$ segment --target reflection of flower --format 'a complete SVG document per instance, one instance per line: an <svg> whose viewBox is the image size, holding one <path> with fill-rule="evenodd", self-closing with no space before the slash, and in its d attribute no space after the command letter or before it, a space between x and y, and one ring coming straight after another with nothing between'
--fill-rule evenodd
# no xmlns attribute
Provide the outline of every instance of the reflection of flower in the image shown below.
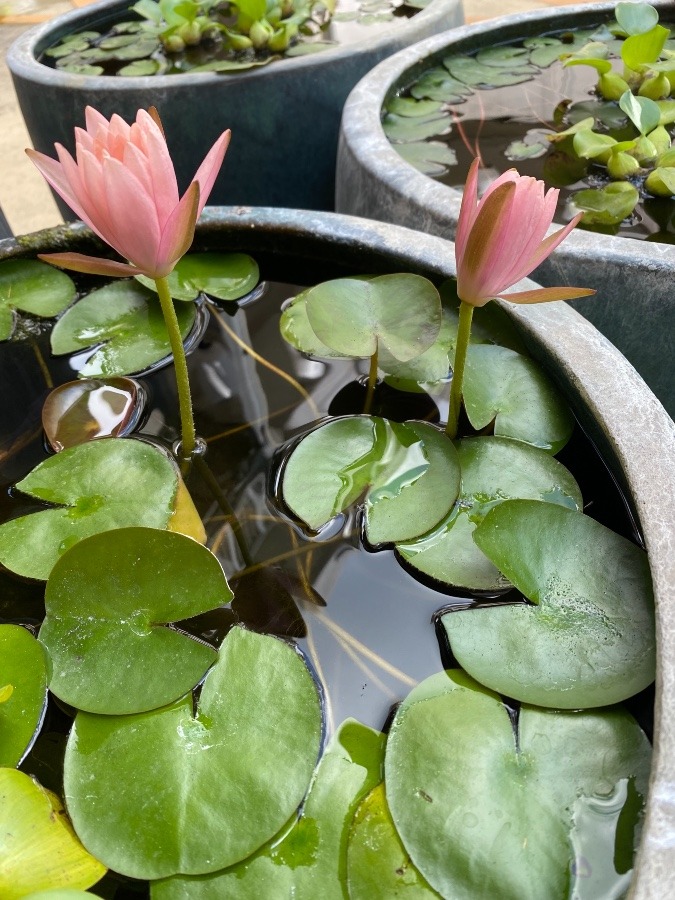
<svg viewBox="0 0 675 900"><path fill-rule="evenodd" d="M595 292L588 289L564 287L543 288L508 294L504 291L531 273L562 241L577 224L582 214L577 215L565 226L546 239L546 232L552 222L559 191L551 188L546 194L544 182L528 176L522 176L514 169L505 172L492 183L479 201L477 196L478 160L474 160L468 173L459 218L455 243L457 264L458 294L463 303L481 307L496 296L518 303L531 303L587 296Z"/></svg>
<svg viewBox="0 0 675 900"><path fill-rule="evenodd" d="M26 151L45 178L74 211L92 230L131 264L118 263L74 253L49 254L41 258L60 266L82 272L117 276L142 273L155 279L168 275L192 243L196 221L205 204L221 165L229 142L229 131L223 133L208 153L183 197L179 199L176 175L156 109L138 110L135 123L129 125L116 114L109 120L89 106L86 110L86 130L76 128L76 160L60 144L56 145L59 162L31 149Z"/></svg>

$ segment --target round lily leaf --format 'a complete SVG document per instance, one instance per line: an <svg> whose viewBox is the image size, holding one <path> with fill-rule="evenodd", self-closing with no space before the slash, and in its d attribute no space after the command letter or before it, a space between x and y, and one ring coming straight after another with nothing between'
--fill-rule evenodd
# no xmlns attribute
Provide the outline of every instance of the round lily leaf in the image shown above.
<svg viewBox="0 0 675 900"><path fill-rule="evenodd" d="M556 453L567 443L574 427L574 419L567 404L540 368L537 363L505 347L483 345L470 347L467 356L463 400L468 417L475 430L481 430L494 421L494 435L510 437Z"/></svg>
<svg viewBox="0 0 675 900"><path fill-rule="evenodd" d="M75 299L76 293L75 285L71 278L60 270L41 261L19 259L0 261L0 340L5 340L11 337L14 326L14 310L19 310L42 317L52 317L58 315Z"/></svg>
<svg viewBox="0 0 675 900"><path fill-rule="evenodd" d="M365 530L368 541L375 546L406 540L426 532L443 519L453 505L459 485L459 467L454 446L444 434L432 426L421 422L397 423L374 417L363 416L335 419L309 433L295 448L288 459L283 475L283 498L288 508L312 529L317 530L354 503L365 492Z"/></svg>
<svg viewBox="0 0 675 900"><path fill-rule="evenodd" d="M418 99L428 99L450 104L457 104L465 101L467 96L471 94L471 89L461 82L451 76L445 68L438 67L427 71L418 79L410 89L412 96Z"/></svg>
<svg viewBox="0 0 675 900"><path fill-rule="evenodd" d="M371 900L375 897L395 897L403 895L409 900L430 900L441 897L428 883L416 868L400 840L387 805L384 783L373 789L358 808L350 831L348 849L348 888L350 900Z"/></svg>
<svg viewBox="0 0 675 900"><path fill-rule="evenodd" d="M217 657L215 649L163 625L197 616L228 602L233 598L218 560L202 545L183 535L146 528L125 528L98 534L79 542L59 559L51 573L45 594L46 616L38 636L50 655L51 665L50 688L57 697L76 708L96 713L120 715L146 711L172 702L194 688Z"/></svg>
<svg viewBox="0 0 675 900"><path fill-rule="evenodd" d="M457 165L457 156L455 150L440 142L429 141L427 142L414 142L397 145L396 150L400 156L424 174L434 177L444 174L448 166Z"/></svg>
<svg viewBox="0 0 675 900"><path fill-rule="evenodd" d="M511 584L492 561L486 557L473 540L473 534L477 526L492 508L509 498L535 499L562 505L575 510L581 510L582 500L578 486L570 473L563 465L541 450L513 440L497 437L480 437L461 440L457 445L461 476L460 492L454 507L446 519L428 535L417 541L397 544L396 553L414 569L444 584L484 592L500 592L510 588Z"/></svg>
<svg viewBox="0 0 675 900"><path fill-rule="evenodd" d="M418 118L430 116L442 109L442 102L428 99L417 100L413 97L406 97L396 96L387 103L387 111L396 115L401 116Z"/></svg>
<svg viewBox="0 0 675 900"><path fill-rule="evenodd" d="M343 354L327 346L316 336L308 320L306 301L310 288L297 294L289 303L285 304L280 317L280 330L283 338L296 349L311 356L321 358L348 358Z"/></svg>
<svg viewBox="0 0 675 900"><path fill-rule="evenodd" d="M114 282L89 294L78 301L59 320L51 333L51 348L55 356L72 353L102 344L88 359L79 372L80 377L97 376L107 377L138 373L169 357L171 349L159 302L153 293L133 280L123 280ZM193 304L181 304L176 310L182 337L186 338L194 325L196 312Z"/></svg>
<svg viewBox="0 0 675 900"><path fill-rule="evenodd" d="M382 128L389 141L396 142L404 142L421 141L427 138L450 133L453 125L449 111L441 110L427 117L414 118L387 113L382 121Z"/></svg>
<svg viewBox="0 0 675 900"><path fill-rule="evenodd" d="M348 720L342 724L329 743L314 774L301 817L293 822L282 836L278 835L255 855L228 869L209 876L177 876L155 883L152 887L152 900L254 900L261 897L292 897L298 900L342 900L346 895L346 854L348 831L358 802L382 777L385 736L353 720Z"/></svg>
<svg viewBox="0 0 675 900"><path fill-rule="evenodd" d="M523 46L503 45L488 47L478 51L475 58L481 65L492 66L499 68L511 68L514 64L517 66L526 65L529 61L529 52L527 48Z"/></svg>
<svg viewBox="0 0 675 900"><path fill-rule="evenodd" d="M538 37L526 39L522 45L530 50L529 61L540 68L546 68L559 60L563 54L569 52L569 45L563 44L560 39L551 37Z"/></svg>
<svg viewBox="0 0 675 900"><path fill-rule="evenodd" d="M162 529L169 526L176 507L179 479L178 469L168 455L150 444L132 439L105 438L66 449L40 464L16 486L18 490L37 499L57 506L13 519L0 525L0 561L10 570L27 577L46 580L58 558L79 540L100 532L133 525Z"/></svg>
<svg viewBox="0 0 675 900"><path fill-rule="evenodd" d="M526 62L513 61L505 66L487 65L480 62L475 57L465 56L445 57L443 64L454 78L467 85L486 87L499 87L518 84L532 79L540 71L535 67Z"/></svg>
<svg viewBox="0 0 675 900"><path fill-rule="evenodd" d="M309 322L319 340L338 352L350 357L371 358L382 344L397 360L406 361L418 356L434 343L441 325L441 301L437 290L431 282L420 276L406 273L376 277L368 280L348 278L325 282L309 290L305 300Z"/></svg>
<svg viewBox="0 0 675 900"><path fill-rule="evenodd" d="M192 694L161 710L123 717L78 713L67 746L64 767L64 793L76 831L88 848L115 870L135 878L156 879L175 875L214 872L249 856L280 830L300 803L308 787L317 758L321 732L321 708L316 686L297 650L280 640L234 627L225 638L217 662L205 679L195 714Z"/></svg>
<svg viewBox="0 0 675 900"><path fill-rule="evenodd" d="M257 263L250 256L240 253L224 254L218 253L185 254L168 277L170 294L175 300L190 301L195 300L201 292L222 300L235 301L246 295L259 283L259 271ZM151 290L155 290L154 281L146 276L137 276L138 281Z"/></svg>
<svg viewBox="0 0 675 900"><path fill-rule="evenodd" d="M591 519L559 505L529 500L510 500L494 508L474 532L475 543L531 603L447 613L442 620L456 660L478 681L505 695L524 702L555 708L588 708L613 704L638 693L653 681L655 672L655 629L652 591L647 556L640 548Z"/></svg>
<svg viewBox="0 0 675 900"><path fill-rule="evenodd" d="M4 767L18 766L32 744L43 716L47 700L47 669L44 651L38 642L26 628L12 624L2 624L0 628L0 765Z"/></svg>
<svg viewBox="0 0 675 900"><path fill-rule="evenodd" d="M639 199L639 191L634 185L623 181L611 183L603 188L582 190L574 194L571 199L575 207L585 212L584 225L618 225L632 213Z"/></svg>
<svg viewBox="0 0 675 900"><path fill-rule="evenodd" d="M96 883L105 873L106 867L87 852L74 833L58 797L43 788L29 776L15 769L3 768L0 772L0 894L4 900L19 900L34 891L41 891L50 888L86 888Z"/></svg>
<svg viewBox="0 0 675 900"><path fill-rule="evenodd" d="M583 858L570 859L570 836L579 827L575 819L579 802L616 796L629 780L633 780L639 799L637 814L616 804L605 823L611 842L618 846L622 839L619 819L624 810L630 817L630 841L639 839L639 816L646 793L650 759L649 744L633 719L620 709L597 712L551 712L523 706L515 729L504 706L496 695L483 689L459 670L433 676L413 691L399 709L389 735L385 763L387 801L398 832L414 863L440 895L458 900L474 900L478 883L484 896L528 900L576 895L573 872L583 871ZM607 896L615 896L624 876L609 866Z"/></svg>

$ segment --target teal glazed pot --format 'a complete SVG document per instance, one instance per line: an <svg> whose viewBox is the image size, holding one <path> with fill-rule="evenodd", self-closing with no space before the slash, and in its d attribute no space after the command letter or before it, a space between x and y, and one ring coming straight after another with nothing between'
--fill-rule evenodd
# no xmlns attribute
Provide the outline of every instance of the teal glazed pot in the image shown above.
<svg viewBox="0 0 675 900"><path fill-rule="evenodd" d="M461 0L435 0L413 17L369 38L367 26L363 26L363 39L317 53L281 61L259 68L232 74L204 73L137 77L87 76L58 71L39 61L44 50L72 32L111 26L130 7L128 0L103 0L89 7L62 15L25 33L9 48L7 59L20 105L34 148L52 155L55 141L73 150L73 126L84 124L84 109L89 104L109 118L114 112L131 121L139 109L154 105L160 113L181 187L186 188L210 146L226 128L233 130L225 166L210 197L213 203L270 205L319 209L334 209L334 173L340 117L348 92L375 64L404 47L463 22ZM64 218L74 214L60 204Z"/></svg>

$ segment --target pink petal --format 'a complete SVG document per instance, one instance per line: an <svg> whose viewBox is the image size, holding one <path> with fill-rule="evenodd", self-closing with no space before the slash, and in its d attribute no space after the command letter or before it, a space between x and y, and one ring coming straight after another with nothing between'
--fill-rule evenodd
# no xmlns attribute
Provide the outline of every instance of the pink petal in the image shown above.
<svg viewBox="0 0 675 900"><path fill-rule="evenodd" d="M106 229L116 235L116 243L110 245L148 275L152 275L161 235L155 206L144 190L137 178L116 159L108 158L103 167L104 195L107 201L109 212L109 218L105 225Z"/></svg>
<svg viewBox="0 0 675 900"><path fill-rule="evenodd" d="M593 295L597 292L591 289L567 287L550 287L546 288L533 289L529 291L499 294L500 299L506 300L510 302L522 304L529 304L561 300L570 300Z"/></svg>
<svg viewBox="0 0 675 900"><path fill-rule="evenodd" d="M471 164L464 187L455 238L455 256L458 266L460 260L464 255L469 234L475 220L478 202L477 193L478 171L481 162L477 157Z"/></svg>
<svg viewBox="0 0 675 900"><path fill-rule="evenodd" d="M82 211L78 199L75 195L60 163L37 151L30 149L26 149L26 153L45 179L72 209L78 217L82 218Z"/></svg>
<svg viewBox="0 0 675 900"><path fill-rule="evenodd" d="M141 274L138 268L124 263L98 258L76 253L64 252L65 253L37 254L41 260L56 266L88 274L121 277Z"/></svg>
<svg viewBox="0 0 675 900"><path fill-rule="evenodd" d="M583 217L583 213L579 213L565 226L541 242L541 243L532 255L528 263L530 267L529 272L533 271L543 260L547 258L574 228Z"/></svg>
<svg viewBox="0 0 675 900"><path fill-rule="evenodd" d="M156 208L160 227L163 227L179 202L179 193L174 166L162 133L150 116L146 114L146 120L148 127L145 131L145 140L147 157L146 164L152 186L151 191Z"/></svg>
<svg viewBox="0 0 675 900"><path fill-rule="evenodd" d="M227 129L217 140L203 161L192 181L199 183L199 199L198 216L202 212L222 164L230 139L231 132Z"/></svg>
<svg viewBox="0 0 675 900"><path fill-rule="evenodd" d="M168 220L162 234L156 261L157 268L161 275L168 274L173 268L175 264L189 249L193 241L195 225L198 217L199 203L199 185L195 180L190 186Z"/></svg>
<svg viewBox="0 0 675 900"><path fill-rule="evenodd" d="M503 288L515 283L533 271L530 260L544 238L553 218L558 192L549 197L544 196L544 183L530 177L521 179L517 184L516 200L514 204L514 220L518 223L512 234L512 264L503 271Z"/></svg>

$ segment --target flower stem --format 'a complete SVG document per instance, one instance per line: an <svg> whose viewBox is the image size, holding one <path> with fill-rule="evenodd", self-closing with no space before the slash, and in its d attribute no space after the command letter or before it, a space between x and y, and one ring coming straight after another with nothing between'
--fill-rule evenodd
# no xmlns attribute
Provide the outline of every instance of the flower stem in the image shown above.
<svg viewBox="0 0 675 900"><path fill-rule="evenodd" d="M371 410L374 393L377 381L378 363L378 346L370 359L369 373L368 376L367 391L363 410L364 414L369 414Z"/></svg>
<svg viewBox="0 0 675 900"><path fill-rule="evenodd" d="M446 428L446 434L452 439L456 439L459 415L461 405L464 371L470 335L473 312L474 307L470 304L460 301L459 321L451 386L448 417Z"/></svg>
<svg viewBox="0 0 675 900"><path fill-rule="evenodd" d="M179 325L168 284L168 278L164 277L155 279L156 288L159 298L173 356L181 423L181 455L185 458L190 458L196 446L196 436L189 383L186 357Z"/></svg>

